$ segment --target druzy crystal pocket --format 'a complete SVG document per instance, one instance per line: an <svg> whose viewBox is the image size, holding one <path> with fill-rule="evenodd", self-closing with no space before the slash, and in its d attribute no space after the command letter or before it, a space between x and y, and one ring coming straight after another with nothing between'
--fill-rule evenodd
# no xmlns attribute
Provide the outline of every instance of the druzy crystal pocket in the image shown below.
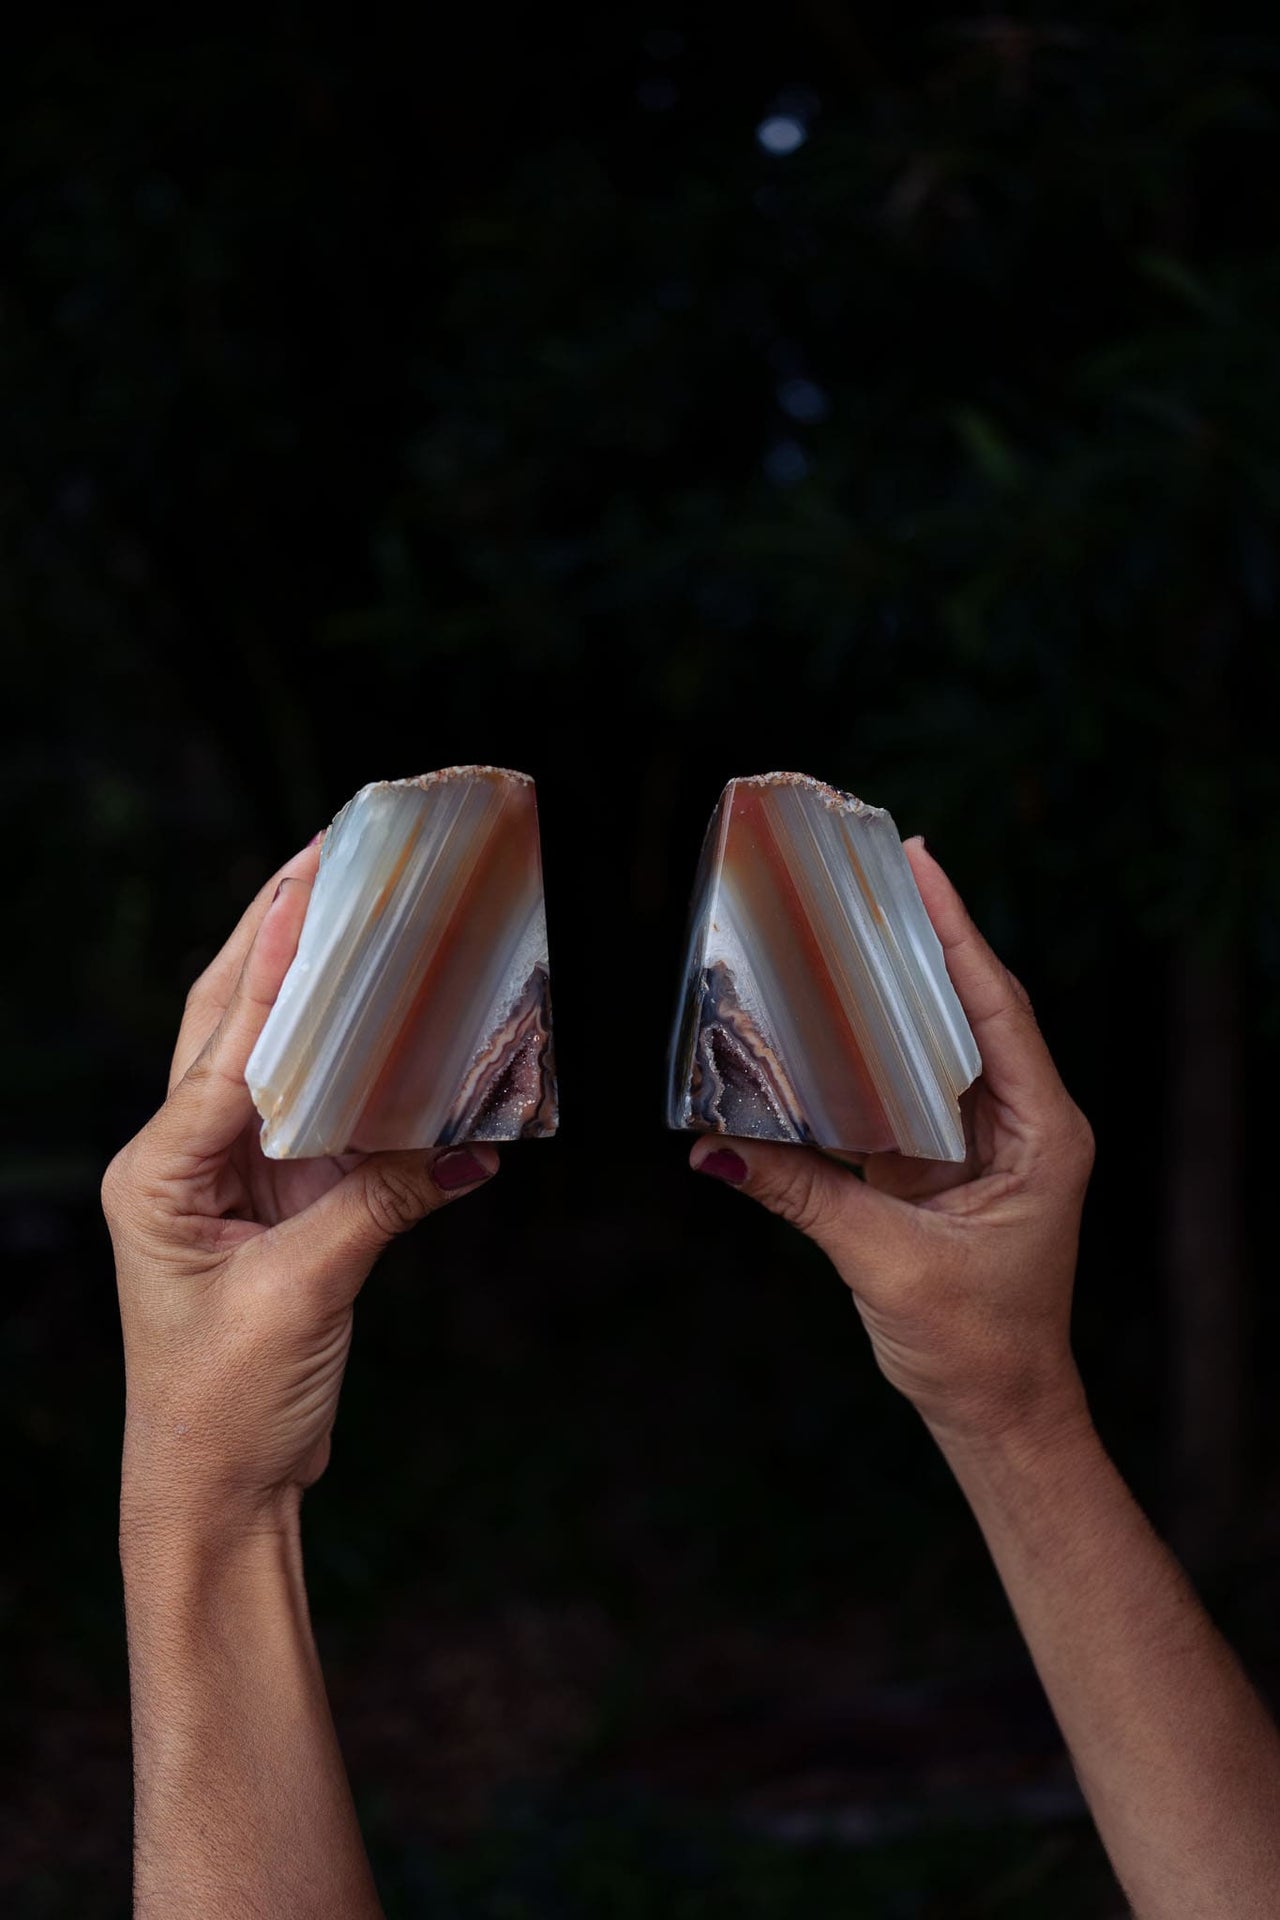
<svg viewBox="0 0 1280 1920"><path fill-rule="evenodd" d="M297 952L248 1064L246 1078L260 1115L263 1152L274 1159L550 1135L557 1122L541 860L534 784L528 776L490 767L462 767L364 787L342 810L326 833Z"/></svg>
<svg viewBox="0 0 1280 1920"><path fill-rule="evenodd" d="M668 1117L672 1127L866 1152L893 1148L912 1156L960 1162L966 1150L958 1096L981 1071L980 1057L890 814L802 775L781 773L731 781L724 791L705 842L695 894L682 1006L673 1040Z"/></svg>

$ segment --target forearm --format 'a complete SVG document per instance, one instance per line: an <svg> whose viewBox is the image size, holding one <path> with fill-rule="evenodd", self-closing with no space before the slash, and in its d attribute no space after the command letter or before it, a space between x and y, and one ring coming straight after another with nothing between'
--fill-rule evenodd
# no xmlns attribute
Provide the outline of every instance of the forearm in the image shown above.
<svg viewBox="0 0 1280 1920"><path fill-rule="evenodd" d="M939 1435L940 1444L975 1512L1063 1733L1103 1841L1139 1920L1259 1920L1280 1908L1280 1736L1229 1647L1219 1636L1175 1560L1155 1535L1101 1446L1080 1401L1067 1415L981 1444Z"/></svg>
<svg viewBox="0 0 1280 1920"><path fill-rule="evenodd" d="M381 1913L350 1797L309 1624L296 1517L277 1530L175 1529L170 1519L151 1524L126 1504L122 1532L135 1748L135 1911L141 1920L267 1920L375 1920Z"/></svg>

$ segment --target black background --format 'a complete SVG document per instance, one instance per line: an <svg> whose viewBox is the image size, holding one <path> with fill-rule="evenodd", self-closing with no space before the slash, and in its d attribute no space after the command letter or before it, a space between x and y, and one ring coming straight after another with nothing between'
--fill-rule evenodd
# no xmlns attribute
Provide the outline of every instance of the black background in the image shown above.
<svg viewBox="0 0 1280 1920"><path fill-rule="evenodd" d="M313 1605L358 1799L391 1910L424 1915L1069 1914L1120 1911L974 1528L916 1420L877 1377L847 1296L810 1248L684 1167L686 1145L661 1130L662 1067L687 896L706 816L730 775L795 766L859 793L925 836L1019 975L1100 1142L1079 1284L1078 1348L1103 1434L1265 1686L1280 1672L1270 1220L1280 860L1273 732L1280 450L1280 276L1274 192L1279 41L1266 9L1116 6L878 16L845 6L652 8L402 14L374 6L336 26L303 9L39 12L3 64L0 611L6 636L5 1269L0 1425L9 1475L3 1605L11 1766L0 1880L7 1912L90 1919L127 1912L128 1720L113 1520L122 1392L110 1262L95 1195L104 1162L155 1107L185 990L263 878L365 781L480 759L532 772L542 808L563 1115L558 1141L507 1150L500 1179L388 1256L362 1300L331 1470L305 1511ZM773 118L804 137L780 155L757 132Z"/></svg>

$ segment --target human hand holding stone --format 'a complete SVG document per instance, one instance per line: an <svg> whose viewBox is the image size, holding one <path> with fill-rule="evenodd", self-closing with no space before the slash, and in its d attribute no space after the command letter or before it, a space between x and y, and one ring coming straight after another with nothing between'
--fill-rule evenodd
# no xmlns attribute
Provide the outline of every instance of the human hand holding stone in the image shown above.
<svg viewBox="0 0 1280 1920"><path fill-rule="evenodd" d="M1083 1393L1070 1352L1069 1319L1081 1207L1092 1163L1092 1133L1056 1071L1024 991L983 940L946 875L918 839L906 842L907 855L981 1053L983 1075L962 1099L969 1153L962 1164L925 1161L890 1152L860 1156L861 1176L814 1149L736 1140L729 1147L704 1134L691 1149L691 1165L735 1185L799 1228L827 1253L853 1294L884 1375L913 1402L940 1439L967 1440L1083 1416Z"/></svg>
<svg viewBox="0 0 1280 1920"><path fill-rule="evenodd" d="M273 1162L260 1152L258 1118L244 1080L245 1063L294 953L319 858L314 845L295 856L267 883L188 997L164 1105L106 1170L103 1202L115 1250L128 1384L124 1469L123 1528L151 1535L168 1524L270 1527L289 1519L303 1490L323 1472L351 1335L353 1302L378 1253L401 1231L497 1170L492 1147L344 1155L323 1159Z"/></svg>
<svg viewBox="0 0 1280 1920"><path fill-rule="evenodd" d="M399 1231L496 1169L492 1147L268 1161L243 1074L295 949L318 859L309 848L267 885L189 998L166 1103L108 1169L103 1196L117 1259L128 1381L122 1536L135 1746L135 1909L140 1915L248 1912L377 1920L381 1911L344 1772L308 1618L298 1523L301 1491L323 1470L351 1333L353 1301L378 1252ZM1279 1881L1280 1740L1265 1710L1091 1431L1068 1339L1079 1216L1093 1151L1088 1126L1060 1082L1024 994L978 934L948 880L918 842L907 853L983 1058L983 1076L962 1098L969 1154L960 1166L876 1153L857 1172L814 1150L701 1137L691 1158L802 1228L830 1255L855 1298L884 1373L918 1406L946 1454L989 1544L1118 1875L1136 1911L1167 1916L1271 1914Z"/></svg>

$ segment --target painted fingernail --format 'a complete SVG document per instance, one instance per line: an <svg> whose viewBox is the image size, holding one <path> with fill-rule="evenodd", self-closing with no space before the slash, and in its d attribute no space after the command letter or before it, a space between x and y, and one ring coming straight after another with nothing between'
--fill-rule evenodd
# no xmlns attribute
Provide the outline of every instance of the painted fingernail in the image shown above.
<svg viewBox="0 0 1280 1920"><path fill-rule="evenodd" d="M726 1148L720 1148L713 1151L699 1162L696 1170L735 1186L742 1184L746 1179L748 1171L746 1164L736 1152Z"/></svg>
<svg viewBox="0 0 1280 1920"><path fill-rule="evenodd" d="M455 1190L491 1177L491 1170L465 1149L454 1149L444 1153L435 1162L432 1168L432 1177L436 1185L443 1190Z"/></svg>

